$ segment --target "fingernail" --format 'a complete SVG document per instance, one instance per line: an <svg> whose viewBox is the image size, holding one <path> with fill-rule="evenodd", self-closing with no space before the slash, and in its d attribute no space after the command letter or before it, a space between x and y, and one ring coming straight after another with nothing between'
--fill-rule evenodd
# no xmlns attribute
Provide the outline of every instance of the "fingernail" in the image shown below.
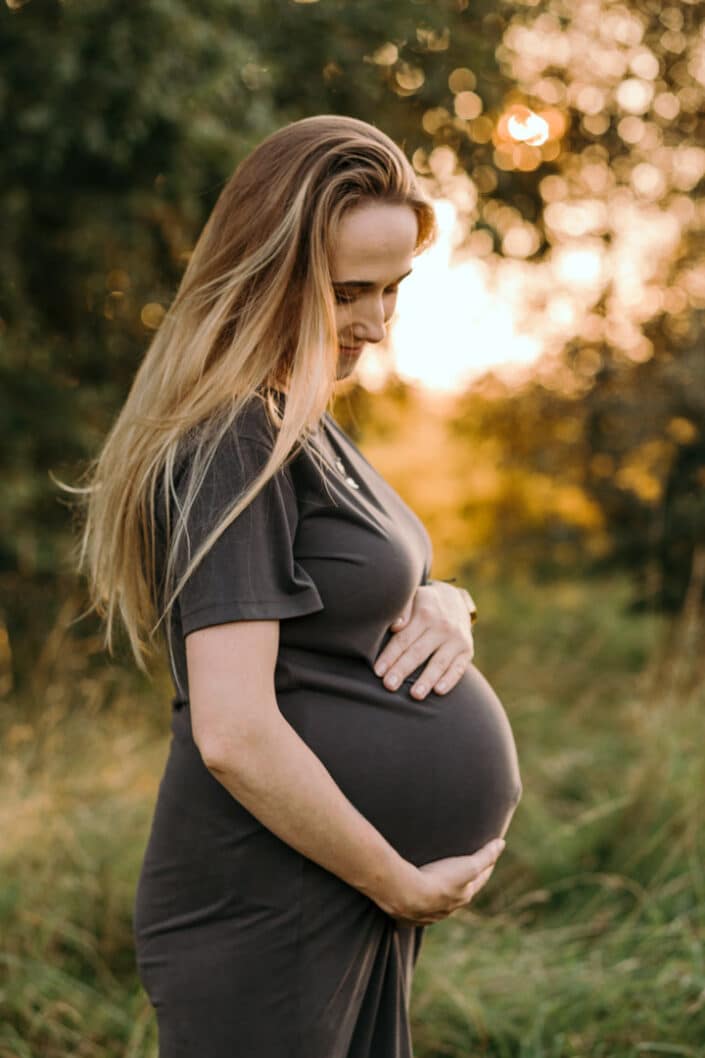
<svg viewBox="0 0 705 1058"><path fill-rule="evenodd" d="M380 663L375 666L375 672L378 676L382 676L386 670L386 666L384 663Z"/></svg>
<svg viewBox="0 0 705 1058"><path fill-rule="evenodd" d="M389 687L396 688L399 682L398 676L394 675L389 677L387 682Z"/></svg>
<svg viewBox="0 0 705 1058"><path fill-rule="evenodd" d="M420 684L414 688L414 692L417 696L421 696L425 695L426 691L426 687L424 684Z"/></svg>

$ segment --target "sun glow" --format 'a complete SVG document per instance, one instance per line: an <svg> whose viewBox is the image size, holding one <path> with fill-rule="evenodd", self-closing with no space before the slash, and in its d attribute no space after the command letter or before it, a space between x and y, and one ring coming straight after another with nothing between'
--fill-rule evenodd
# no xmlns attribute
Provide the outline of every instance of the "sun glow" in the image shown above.
<svg viewBox="0 0 705 1058"><path fill-rule="evenodd" d="M507 116L507 130L510 137L518 142L524 142L532 146L539 146L543 144L549 139L550 131L548 123L545 119L525 107L517 107Z"/></svg>
<svg viewBox="0 0 705 1058"><path fill-rule="evenodd" d="M535 338L517 332L513 301L517 293L508 287L491 290L491 269L479 258L454 259L457 214L454 205L445 199L434 203L440 232L436 244L415 261L412 274L401 285L389 343L396 373L406 381L419 383L431 390L450 392L461 388L490 368L531 362L541 353L541 343ZM359 375L364 385L374 388L381 384L386 374L385 353L368 345L359 366Z"/></svg>
<svg viewBox="0 0 705 1058"><path fill-rule="evenodd" d="M434 203L439 229L438 242L414 261L413 272L401 285L396 312L387 340L380 347L367 346L355 372L364 386L375 390L383 385L391 368L402 379L439 395L458 393L490 370L512 384L528 377L543 354L556 355L570 340L580 337L587 343L607 340L633 360L647 360L653 351L643 332L643 324L659 311L662 301L657 291L671 253L682 232L676 209L667 213L647 203L628 200L622 187L607 194L604 204L590 198L575 202L551 201L554 185L546 184L546 223L553 245L540 259L526 259L518 238L530 229L518 214L503 236L503 255L493 252L481 228L469 234L452 201L443 198ZM681 312L686 304L705 304L705 270L688 272L687 289L680 291L683 305L670 307ZM606 227L612 235L608 243L597 233ZM608 288L613 293L605 309L603 301ZM670 291L671 302L679 292Z"/></svg>

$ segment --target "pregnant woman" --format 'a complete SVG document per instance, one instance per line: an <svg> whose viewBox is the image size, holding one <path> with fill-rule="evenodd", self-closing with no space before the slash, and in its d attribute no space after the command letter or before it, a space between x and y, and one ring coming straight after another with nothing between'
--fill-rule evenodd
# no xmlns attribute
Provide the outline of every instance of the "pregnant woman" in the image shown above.
<svg viewBox="0 0 705 1058"><path fill-rule="evenodd" d="M412 1058L408 1013L411 979L424 928L469 902L490 875L521 791L515 747L502 705L473 665L470 620L461 590L430 581L431 545L424 525L360 453L329 412L337 381L349 376L365 344L383 340L399 284L435 236L434 213L402 151L377 128L345 116L317 116L292 123L265 139L236 169L200 236L178 292L137 373L130 393L98 460L90 487L82 554L98 610L106 617L108 645L119 612L141 666L158 631L167 646L175 690L171 745L137 891L135 927L139 972L159 1019L160 1058Z"/></svg>

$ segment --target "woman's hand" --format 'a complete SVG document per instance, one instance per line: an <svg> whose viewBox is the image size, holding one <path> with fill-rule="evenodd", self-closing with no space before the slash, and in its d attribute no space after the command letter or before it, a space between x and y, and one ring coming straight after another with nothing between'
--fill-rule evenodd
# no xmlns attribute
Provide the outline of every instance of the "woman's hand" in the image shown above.
<svg viewBox="0 0 705 1058"><path fill-rule="evenodd" d="M446 858L428 863L417 869L415 882L405 894L400 908L390 911L400 925L429 925L442 920L461 907L466 906L487 882L505 845L504 839L494 839L472 855Z"/></svg>
<svg viewBox="0 0 705 1058"><path fill-rule="evenodd" d="M474 645L470 616L460 591L452 585L442 582L419 586L403 613L390 627L395 634L377 658L374 667L375 674L384 676L384 685L391 691L397 690L405 678L428 659L427 665L410 689L414 697L422 701L431 690L439 694L447 693L459 682L474 655Z"/></svg>

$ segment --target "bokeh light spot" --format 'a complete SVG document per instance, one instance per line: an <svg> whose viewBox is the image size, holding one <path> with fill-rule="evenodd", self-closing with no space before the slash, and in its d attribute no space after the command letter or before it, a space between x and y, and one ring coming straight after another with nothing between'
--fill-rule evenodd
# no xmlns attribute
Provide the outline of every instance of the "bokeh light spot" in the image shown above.
<svg viewBox="0 0 705 1058"><path fill-rule="evenodd" d="M536 228L531 223L516 224L508 230L502 241L502 252L507 256L524 259L529 257L537 251L540 245L540 238Z"/></svg>
<svg viewBox="0 0 705 1058"><path fill-rule="evenodd" d="M461 118L468 120L476 118L482 113L483 105L482 99L475 92L469 91L462 91L455 96L455 110L457 115Z"/></svg>
<svg viewBox="0 0 705 1058"><path fill-rule="evenodd" d="M679 191L688 191L693 189L705 174L705 151L702 147L691 145L684 145L675 149L672 156L672 183Z"/></svg>
<svg viewBox="0 0 705 1058"><path fill-rule="evenodd" d="M660 71L660 66L658 58L648 48L644 48L636 53L631 59L629 65L630 69L637 77L652 81L656 79Z"/></svg>
<svg viewBox="0 0 705 1058"><path fill-rule="evenodd" d="M452 118L449 112L445 107L438 107L430 108L424 112L422 119L422 126L424 130L432 136Z"/></svg>
<svg viewBox="0 0 705 1058"><path fill-rule="evenodd" d="M465 91L471 91L476 88L477 80L475 75L472 70L466 67L460 67L452 71L448 79L448 84L451 91L455 94Z"/></svg>
<svg viewBox="0 0 705 1058"><path fill-rule="evenodd" d="M562 177L556 174L550 174L542 179L539 185L541 195L545 202L553 202L562 200L567 196L568 190L568 186L566 180Z"/></svg>
<svg viewBox="0 0 705 1058"><path fill-rule="evenodd" d="M669 422L667 428L669 434L678 444L688 444L695 440L698 432L696 426L692 421L681 416L675 416Z"/></svg>
<svg viewBox="0 0 705 1058"><path fill-rule="evenodd" d="M416 32L417 40L425 47L427 51L436 52L444 51L448 49L450 41L450 30L446 27L440 32L433 29L417 27Z"/></svg>
<svg viewBox="0 0 705 1058"><path fill-rule="evenodd" d="M581 121L581 125L585 131L594 136L601 136L605 134L610 125L610 119L608 115L604 113L593 115L584 115Z"/></svg>
<svg viewBox="0 0 705 1058"><path fill-rule="evenodd" d="M642 162L635 166L631 174L631 184L637 194L644 198L654 200L660 198L666 191L666 180L662 171L650 163Z"/></svg>
<svg viewBox="0 0 705 1058"><path fill-rule="evenodd" d="M644 136L646 126L642 119L634 115L630 115L621 119L617 127L620 138L626 143L631 145L635 145L641 141Z"/></svg>
<svg viewBox="0 0 705 1058"><path fill-rule="evenodd" d="M422 148L417 148L414 152L411 159L412 164L416 172L427 176L431 171L428 162L428 153Z"/></svg>
<svg viewBox="0 0 705 1058"><path fill-rule="evenodd" d="M562 283L575 287L592 287L601 284L604 278L604 270L603 255L597 245L590 247L579 245L562 247L556 250L553 255L553 265L555 273Z"/></svg>
<svg viewBox="0 0 705 1058"><path fill-rule="evenodd" d="M618 104L624 110L632 114L641 115L649 109L654 95L654 87L650 82L637 78L627 78L618 85L615 93Z"/></svg>
<svg viewBox="0 0 705 1058"><path fill-rule="evenodd" d="M674 93L668 92L662 92L657 95L653 103L653 111L660 117L668 121L674 120L678 115L680 111L680 102L678 98Z"/></svg>
<svg viewBox="0 0 705 1058"><path fill-rule="evenodd" d="M130 278L128 273L123 269L113 269L106 275L106 286L109 291L114 292L123 292L129 289L130 285Z"/></svg>
<svg viewBox="0 0 705 1058"><path fill-rule="evenodd" d="M165 315L165 309L160 303L147 303L142 308L140 315L141 321L145 327L151 330L156 330L160 325Z"/></svg>
<svg viewBox="0 0 705 1058"><path fill-rule="evenodd" d="M438 147L434 148L429 157L429 165L434 175L440 179L450 176L454 171L457 165L457 156L454 150L446 144Z"/></svg>
<svg viewBox="0 0 705 1058"><path fill-rule="evenodd" d="M391 42L387 42L376 50L368 60L380 66L392 66L398 61L399 53L397 45Z"/></svg>
<svg viewBox="0 0 705 1058"><path fill-rule="evenodd" d="M481 116L468 123L468 134L473 141L480 144L487 143L492 139L494 128L491 119L486 116Z"/></svg>
<svg viewBox="0 0 705 1058"><path fill-rule="evenodd" d="M506 116L506 126L509 137L517 142L526 144L530 146L539 146L548 140L550 131L548 123L544 118L532 111L527 107L517 103L509 111Z"/></svg>
<svg viewBox="0 0 705 1058"><path fill-rule="evenodd" d="M401 89L403 94L411 94L417 91L423 84L425 80L425 74L421 68L403 61L395 72L396 90Z"/></svg>
<svg viewBox="0 0 705 1058"><path fill-rule="evenodd" d="M596 85L587 84L585 85L577 85L572 94L577 107L583 114L593 115L597 114L603 110L605 105L605 95L601 88Z"/></svg>

